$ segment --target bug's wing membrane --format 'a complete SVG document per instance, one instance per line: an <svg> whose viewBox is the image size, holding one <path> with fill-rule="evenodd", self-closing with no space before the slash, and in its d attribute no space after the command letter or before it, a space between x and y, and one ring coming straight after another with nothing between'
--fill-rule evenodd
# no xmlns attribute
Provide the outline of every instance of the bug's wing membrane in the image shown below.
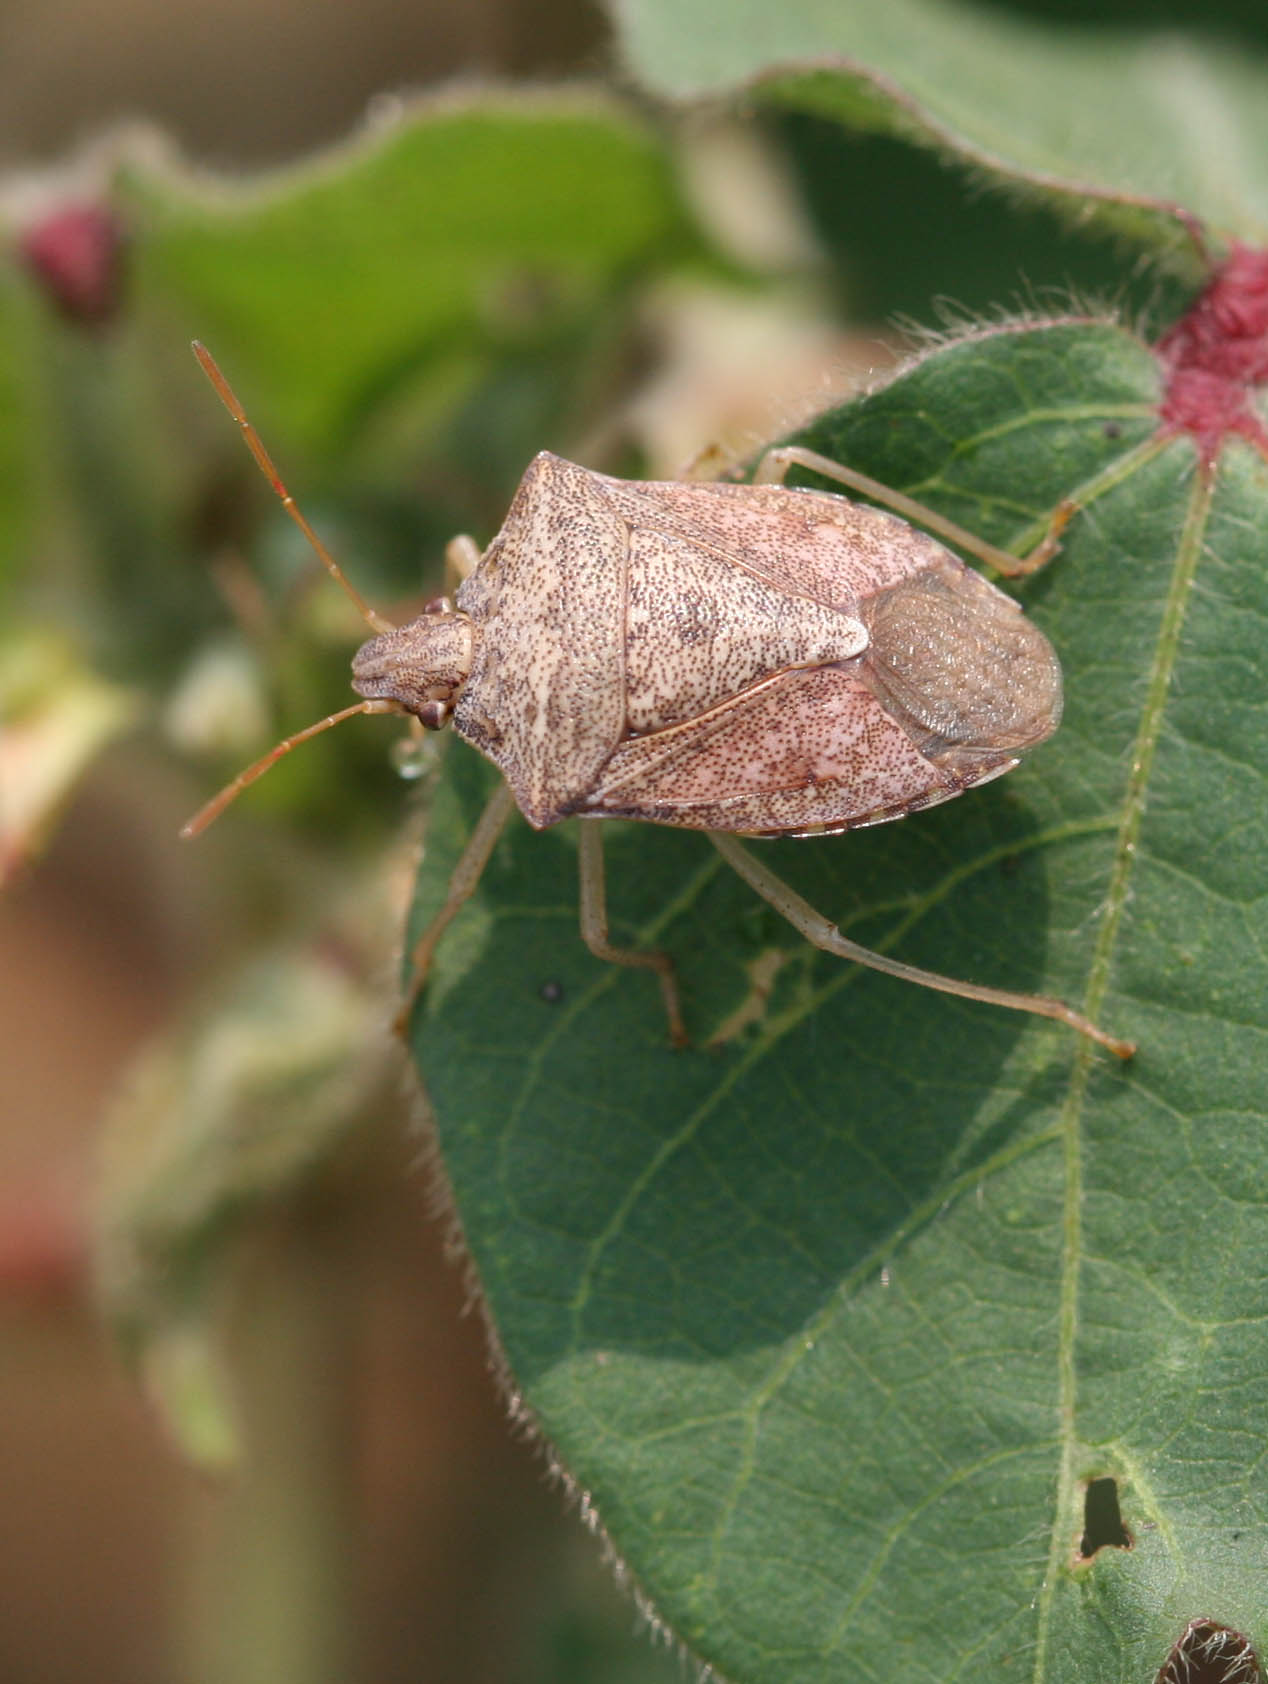
<svg viewBox="0 0 1268 1684"><path fill-rule="evenodd" d="M1018 751L1035 745L1056 730L1062 711L1062 673L1052 645L1011 599L947 554L938 564L873 597L861 610L871 640L866 660L869 682L895 712L904 716L924 748L956 744L964 751L991 749Z"/></svg>
<svg viewBox="0 0 1268 1684"><path fill-rule="evenodd" d="M1010 753L927 756L857 671L828 667L784 672L693 721L620 745L612 755L583 807L585 811L694 828L773 834L842 830L895 817L948 798L1013 766L1017 758Z"/></svg>

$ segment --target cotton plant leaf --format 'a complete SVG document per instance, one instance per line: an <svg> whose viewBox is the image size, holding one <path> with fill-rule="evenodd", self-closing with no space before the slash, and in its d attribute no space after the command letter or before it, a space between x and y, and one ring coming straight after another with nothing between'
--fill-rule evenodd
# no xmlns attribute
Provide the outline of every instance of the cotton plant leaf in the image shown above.
<svg viewBox="0 0 1268 1684"><path fill-rule="evenodd" d="M1228 443L1208 484L1191 438L1158 432L1163 373L1153 350L1120 324L1087 319L983 332L927 355L885 388L822 419L801 438L1004 545L1033 544L1063 497L1080 500L1059 557L1015 589L1058 648L1067 678L1065 723L1008 778L908 820L836 838L751 844L798 890L862 942L954 976L1061 995L1140 1047L1128 1066L1049 1022L923 991L811 951L723 866L702 836L647 825L605 825L613 941L665 947L677 962L692 1045L671 1048L654 978L594 961L577 937L575 827L535 832L513 818L474 897L442 943L412 1031L458 1213L514 1386L659 1614L696 1655L739 1684L888 1677L1149 1680L1195 1617L1256 1636L1266 1551L1263 1259L1268 1253L1264 972L1268 791L1261 636L1268 609L1264 460L1245 443ZM494 776L464 743L453 742L431 820L414 922L429 918ZM1080 1559L1091 1480L1122 1521Z"/></svg>
<svg viewBox="0 0 1268 1684"><path fill-rule="evenodd" d="M265 393L257 409L286 435L327 447L358 413L422 368L458 388L486 360L571 331L641 262L688 239L663 144L617 103L595 93L473 89L420 101L321 159L248 184L204 177L137 158L120 170L118 192L138 231L135 262L139 301L176 336L202 338Z"/></svg>
<svg viewBox="0 0 1268 1684"><path fill-rule="evenodd" d="M1260 161L1268 144L1268 60L1224 43L1167 33L1042 22L952 0L899 0L878 8L853 0L792 0L776 7L759 0L608 0L624 61L638 82L657 95L678 101L738 97L827 115L859 129L900 134L969 165L988 181L1017 187L1083 221L1097 219L1153 249L1175 249L1193 263L1174 213L1176 206L1202 220L1221 237L1261 242L1268 231L1268 187Z"/></svg>

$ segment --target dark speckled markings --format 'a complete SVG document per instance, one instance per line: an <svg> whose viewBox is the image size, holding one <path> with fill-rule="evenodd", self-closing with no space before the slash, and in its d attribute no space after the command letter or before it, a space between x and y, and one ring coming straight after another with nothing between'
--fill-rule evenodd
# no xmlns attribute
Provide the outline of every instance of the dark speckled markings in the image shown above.
<svg viewBox="0 0 1268 1684"><path fill-rule="evenodd" d="M767 485L627 483L541 453L528 468L501 531L459 591L452 614L428 616L363 648L354 665L354 689L368 697L390 697L415 714L424 700L450 703L454 728L499 766L528 822L539 828L571 815L618 816L704 829L775 835L839 830L901 816L1001 773L1057 726L1062 684L1055 652L1014 603L934 541L891 514L826 493ZM454 659L454 627L470 634L470 664Z"/></svg>

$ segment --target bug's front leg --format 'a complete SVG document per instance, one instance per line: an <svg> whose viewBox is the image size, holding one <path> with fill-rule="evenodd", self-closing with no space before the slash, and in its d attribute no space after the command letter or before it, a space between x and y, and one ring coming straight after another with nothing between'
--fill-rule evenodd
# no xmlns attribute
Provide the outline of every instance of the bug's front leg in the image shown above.
<svg viewBox="0 0 1268 1684"><path fill-rule="evenodd" d="M668 1019L670 1038L675 1046L685 1046L688 1039L682 1019L672 957L663 951L615 948L608 940L604 866L600 820L581 820L579 839L580 927L582 938L591 953L602 960L630 967L654 969L657 973Z"/></svg>
<svg viewBox="0 0 1268 1684"><path fill-rule="evenodd" d="M464 534L453 537L446 546L444 576L446 593L451 593L470 576L481 560L482 553L477 543L469 536Z"/></svg>
<svg viewBox="0 0 1268 1684"><path fill-rule="evenodd" d="M515 807L514 797L504 780L498 786L484 808L449 880L445 901L418 938L411 953L409 985L394 1022L395 1032L405 1035L415 1005L425 985L433 955L440 937L477 886L499 837Z"/></svg>
<svg viewBox="0 0 1268 1684"><path fill-rule="evenodd" d="M1016 993L970 983L914 967L863 947L844 937L834 924L802 898L784 880L768 869L727 833L709 832L710 838L729 865L811 943L822 950L931 989L1054 1019L1066 1024L1126 1060L1136 1052L1135 1044L1108 1034L1066 1003L1049 996Z"/></svg>
<svg viewBox="0 0 1268 1684"><path fill-rule="evenodd" d="M782 484L791 468L795 466L833 480L889 508L977 558L1005 576L1018 577L1038 570L1060 550L1060 535L1079 506L1068 498L1056 506L1043 539L1025 558L992 545L919 502L854 469L801 446L782 446L769 449L761 458L753 475L753 484Z"/></svg>

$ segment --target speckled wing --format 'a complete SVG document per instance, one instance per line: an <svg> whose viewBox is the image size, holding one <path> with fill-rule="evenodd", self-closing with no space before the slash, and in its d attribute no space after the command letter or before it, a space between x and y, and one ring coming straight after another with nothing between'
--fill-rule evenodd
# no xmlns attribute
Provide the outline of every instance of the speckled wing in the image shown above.
<svg viewBox="0 0 1268 1684"><path fill-rule="evenodd" d="M786 672L695 720L663 732L624 743L613 754L581 811L686 827L769 834L837 831L891 819L943 800L1016 764L1013 754L935 759L924 754L856 671L827 668Z"/></svg>

